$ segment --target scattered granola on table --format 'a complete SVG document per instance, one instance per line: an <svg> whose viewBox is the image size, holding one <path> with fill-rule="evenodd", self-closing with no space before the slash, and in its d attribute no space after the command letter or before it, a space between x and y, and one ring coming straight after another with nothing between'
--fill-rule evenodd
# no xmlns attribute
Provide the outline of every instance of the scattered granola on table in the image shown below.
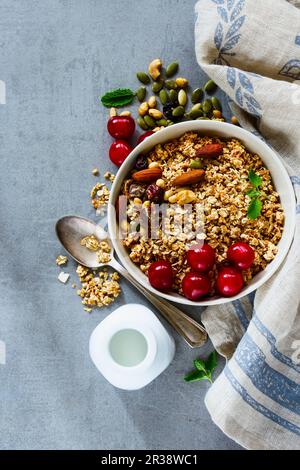
<svg viewBox="0 0 300 470"><path fill-rule="evenodd" d="M215 293L215 270L226 260L228 247L238 241L246 242L256 253L252 266L242 272L245 285L254 275L266 268L267 264L273 260L277 252L277 245L281 238L284 224L284 215L279 196L274 188L269 170L265 167L259 155L250 153L241 142L233 138L228 140L199 135L195 132L188 132L179 138L156 146L146 155L146 164L141 171L133 171L123 183L121 194L128 196L127 213L127 220L123 221L123 227L134 227L140 210L147 216L150 204L155 203L168 202L169 227L165 227L163 234L161 222L154 239L146 236L140 227L126 235L122 243L127 247L130 258L146 275L152 262L165 259L171 263L174 274L173 288L182 295L182 279L191 269L187 262L186 254L191 245L204 241L214 249L216 254L216 265L208 274L212 283L210 295ZM192 229L187 233L174 231L175 225L175 218L178 214L187 215ZM247 214L251 198L259 201L259 212L252 221ZM248 175L253 172L259 180L259 191L251 186ZM185 204L192 207L192 212L188 214ZM201 211L196 213L201 206Z"/></svg>
<svg viewBox="0 0 300 470"><path fill-rule="evenodd" d="M119 276L118 272L109 273L103 270L96 273L89 269L80 265L78 265L76 272L81 283L81 289L77 290L77 294L82 298L82 304L90 308L95 307L101 307L109 305L117 298L120 293Z"/></svg>
<svg viewBox="0 0 300 470"><path fill-rule="evenodd" d="M110 181L111 182L113 182L115 178L115 175L108 171L104 174L104 178Z"/></svg>
<svg viewBox="0 0 300 470"><path fill-rule="evenodd" d="M98 182L93 187L90 193L91 201L92 199L92 204L95 209L98 209L104 206L108 203L109 197L109 190L105 184Z"/></svg>
<svg viewBox="0 0 300 470"><path fill-rule="evenodd" d="M99 169L98 168L94 168L92 171L92 174L95 176L99 176Z"/></svg>
<svg viewBox="0 0 300 470"><path fill-rule="evenodd" d="M68 260L67 256L61 255L59 255L56 259L56 263L58 266L62 266L67 264Z"/></svg>

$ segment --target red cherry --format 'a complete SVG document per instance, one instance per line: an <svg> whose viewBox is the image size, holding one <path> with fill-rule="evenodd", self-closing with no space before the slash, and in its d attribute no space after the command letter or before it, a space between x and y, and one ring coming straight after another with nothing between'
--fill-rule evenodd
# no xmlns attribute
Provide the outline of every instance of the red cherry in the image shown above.
<svg viewBox="0 0 300 470"><path fill-rule="evenodd" d="M236 267L230 266L223 266L218 273L216 283L217 289L220 294L226 297L230 297L238 294L241 290L244 284L242 275L240 271Z"/></svg>
<svg viewBox="0 0 300 470"><path fill-rule="evenodd" d="M228 248L227 255L227 259L240 269L243 270L248 269L252 264L254 260L255 256L255 252L247 243L239 241L235 243Z"/></svg>
<svg viewBox="0 0 300 470"><path fill-rule="evenodd" d="M147 131L139 136L137 140L137 145L139 144L148 137L152 135L153 133L154 135L154 132L150 130L148 131Z"/></svg>
<svg viewBox="0 0 300 470"><path fill-rule="evenodd" d="M191 247L187 252L187 261L191 268L196 271L201 272L206 272L212 269L215 263L215 251L211 246L207 244L203 244L199 243L191 246Z"/></svg>
<svg viewBox="0 0 300 470"><path fill-rule="evenodd" d="M127 140L128 139L133 135L135 128L135 123L134 119L130 116L112 116L108 121L107 125L107 129L110 135L115 138L118 139L123 139Z"/></svg>
<svg viewBox="0 0 300 470"><path fill-rule="evenodd" d="M185 275L182 281L182 287L184 296L190 300L196 301L200 299L208 294L211 288L211 284L210 280L206 274L190 272Z"/></svg>
<svg viewBox="0 0 300 470"><path fill-rule="evenodd" d="M151 286L158 290L162 291L166 291L172 288L173 281L173 271L171 263L163 260L158 261L154 262L150 265L148 272L148 276Z"/></svg>
<svg viewBox="0 0 300 470"><path fill-rule="evenodd" d="M122 140L117 140L111 144L109 151L109 155L110 159L113 163L119 167L124 161L131 152L133 150L132 148L126 141Z"/></svg>

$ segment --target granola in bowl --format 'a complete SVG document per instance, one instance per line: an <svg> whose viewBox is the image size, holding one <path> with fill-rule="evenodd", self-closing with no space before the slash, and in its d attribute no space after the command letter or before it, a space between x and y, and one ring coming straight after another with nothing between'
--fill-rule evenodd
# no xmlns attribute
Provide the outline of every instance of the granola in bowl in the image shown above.
<svg viewBox="0 0 300 470"><path fill-rule="evenodd" d="M240 270L243 284L246 285L275 258L284 227L284 214L279 195L274 188L270 172L259 155L249 152L242 142L234 138L222 138L207 136L191 131L165 143L157 145L145 155L139 156L136 160L136 166L128 175L121 188L121 194L127 198L125 211L121 210L123 218L120 222L122 233L122 242L128 251L129 257L147 277L152 264L161 261L168 262L172 268L172 291L184 296L183 281L186 276L195 270L188 261L187 252L201 244L208 245L214 250L215 258L213 265L206 270L205 275L209 280L209 287L203 295L210 297L220 294L217 281L218 274L223 267L232 264L228 259L228 249L237 243L250 247L254 258L249 267ZM253 182L249 175L255 176Z"/></svg>

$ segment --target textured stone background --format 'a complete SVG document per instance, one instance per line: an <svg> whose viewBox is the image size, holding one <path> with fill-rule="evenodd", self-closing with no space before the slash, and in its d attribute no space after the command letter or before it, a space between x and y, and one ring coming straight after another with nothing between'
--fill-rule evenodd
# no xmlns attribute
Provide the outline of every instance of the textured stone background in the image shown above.
<svg viewBox="0 0 300 470"><path fill-rule="evenodd" d="M115 389L103 379L91 362L88 353L88 341L93 328L112 310L107 309L87 315L70 284L76 277L72 261L68 267L72 279L66 287L57 281L58 269L55 265L55 258L61 251L54 233L55 220L68 212L95 218L89 203L89 191L95 180L91 173L93 166L100 166L101 170L112 169L106 155L110 140L105 130L107 113L99 104L98 96L109 89L120 86L136 87L135 72L146 67L150 59L160 56L166 61L180 60L182 75L190 77L192 86L201 85L205 79L195 60L193 35L194 21L194 0L136 0L132 1L110 0L2 0L0 7L0 79L7 83L7 105L0 105L1 170L0 243L1 268L0 281L0 339L6 342L7 364L0 366L0 448L5 449L23 448L92 449L234 449L239 448L213 424L203 404L208 383L185 384L182 379L199 352L191 350L175 335L177 350L174 362L158 379L141 391L128 393ZM145 302L124 280L122 294L113 308L125 302ZM208 344L201 353L205 356L211 348Z"/></svg>

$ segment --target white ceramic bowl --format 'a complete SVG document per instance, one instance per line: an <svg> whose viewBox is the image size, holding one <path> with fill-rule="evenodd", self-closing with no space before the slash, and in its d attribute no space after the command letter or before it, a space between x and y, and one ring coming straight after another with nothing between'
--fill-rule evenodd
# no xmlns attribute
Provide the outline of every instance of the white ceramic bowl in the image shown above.
<svg viewBox="0 0 300 470"><path fill-rule="evenodd" d="M144 286L152 292L166 299L187 305L204 306L222 304L238 299L252 292L262 285L272 276L282 263L290 247L294 235L295 225L295 196L290 179L281 159L270 147L257 137L249 132L237 126L231 124L215 121L196 120L183 122L169 127L154 134L146 139L135 148L120 167L111 190L108 213L108 226L113 245L120 260L126 269ZM276 190L280 196L285 215L285 223L282 237L278 245L278 253L272 262L268 264L267 268L256 275L251 281L238 295L229 298L215 297L196 302L191 301L176 293L163 293L153 288L150 284L147 277L142 272L130 259L127 251L117 236L118 230L114 207L123 181L127 176L130 170L134 165L136 157L141 153L147 152L157 144L166 142L182 135L189 131L196 131L202 134L230 138L236 138L243 142L249 151L259 155L271 173Z"/></svg>

